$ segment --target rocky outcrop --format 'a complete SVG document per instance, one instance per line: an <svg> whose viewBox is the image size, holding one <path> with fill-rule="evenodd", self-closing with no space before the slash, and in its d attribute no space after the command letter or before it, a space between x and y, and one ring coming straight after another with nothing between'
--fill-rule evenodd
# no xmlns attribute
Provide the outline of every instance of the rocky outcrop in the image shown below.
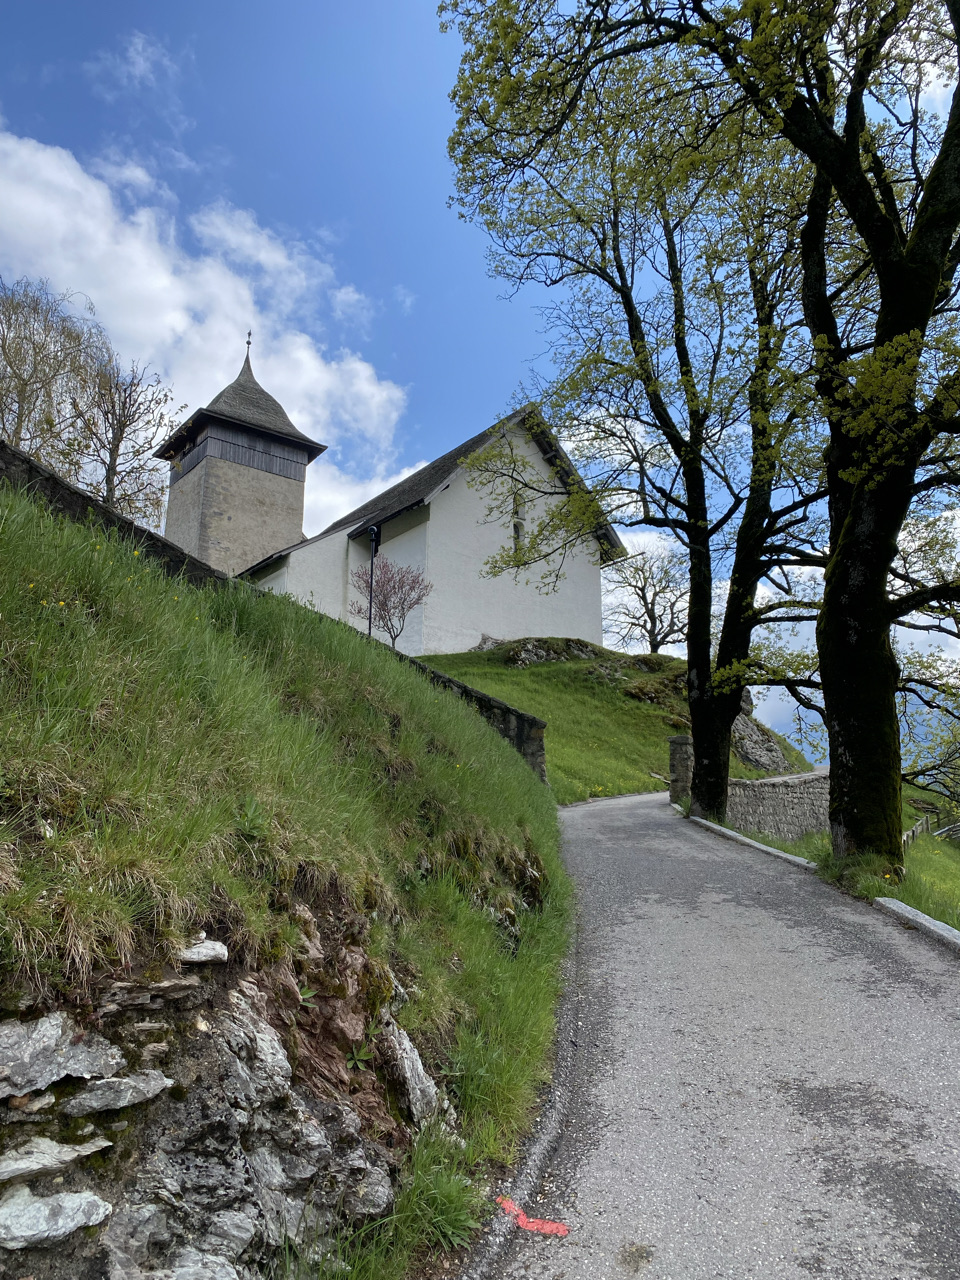
<svg viewBox="0 0 960 1280"><path fill-rule="evenodd" d="M766 726L747 715L740 713L732 725L732 748L743 764L770 774L781 775L789 772L789 765L777 740Z"/></svg>
<svg viewBox="0 0 960 1280"><path fill-rule="evenodd" d="M393 1174L412 1133L440 1114L451 1125L452 1111L390 1010L390 996L401 991L386 972L384 999L374 1028L362 1013L376 969L358 945L338 948L335 983L328 974L325 992L300 990L291 971L234 972L217 951L187 976L173 973L154 981L135 977L103 984L95 1025L63 1010L0 1022L0 1194L0 1278L29 1276L42 1280L255 1280L287 1249L319 1264L337 1225L367 1221L387 1213L393 1202ZM304 963L319 974L327 943L304 908ZM369 1036L378 1071L346 1067L345 1046ZM148 1063L163 1057L163 1072Z"/></svg>
<svg viewBox="0 0 960 1280"><path fill-rule="evenodd" d="M67 1076L78 1078L109 1077L127 1064L119 1049L99 1036L78 1036L76 1026L65 1013L56 1012L26 1025L16 1022L0 1023L0 1098L29 1094Z"/></svg>
<svg viewBox="0 0 960 1280"><path fill-rule="evenodd" d="M790 767L774 734L764 725L753 718L754 700L748 687L743 691L741 710L732 727L732 749L743 764L771 775L783 775L788 773Z"/></svg>

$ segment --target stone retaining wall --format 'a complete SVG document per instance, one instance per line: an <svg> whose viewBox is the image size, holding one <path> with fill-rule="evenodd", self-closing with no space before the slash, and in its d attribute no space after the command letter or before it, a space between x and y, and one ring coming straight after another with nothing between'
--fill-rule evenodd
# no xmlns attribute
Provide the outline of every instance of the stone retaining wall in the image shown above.
<svg viewBox="0 0 960 1280"><path fill-rule="evenodd" d="M432 668L419 660L396 653L421 672L435 685L449 690L472 705L523 757L534 772L546 783L545 740L546 722L532 715L521 711L495 698Z"/></svg>
<svg viewBox="0 0 960 1280"><path fill-rule="evenodd" d="M809 832L829 830L829 776L825 773L805 773L752 780L729 779L726 824L742 832L764 833L785 840L794 840ZM688 734L670 737L670 799L675 804L689 798L693 767L693 739Z"/></svg>
<svg viewBox="0 0 960 1280"><path fill-rule="evenodd" d="M78 523L94 521L136 544L142 553L158 560L169 576L181 576L195 585L229 581L227 576L187 553L170 541L121 515L90 494L68 482L51 469L6 442L0 441L0 479L43 500L50 509Z"/></svg>
<svg viewBox="0 0 960 1280"><path fill-rule="evenodd" d="M43 500L50 509L79 523L94 521L136 544L142 553L158 561L164 572L173 577L182 577L195 585L219 585L237 581L187 553L170 541L114 511L95 497L60 477L53 470L5 442L0 441L0 479ZM544 734L545 722L397 652L396 657L407 661L437 685L449 690L472 705L479 714L519 752L537 775L546 782Z"/></svg>
<svg viewBox="0 0 960 1280"><path fill-rule="evenodd" d="M741 831L765 833L786 840L794 840L809 832L828 830L829 776L824 773L806 773L755 780L730 779L728 790L727 824Z"/></svg>

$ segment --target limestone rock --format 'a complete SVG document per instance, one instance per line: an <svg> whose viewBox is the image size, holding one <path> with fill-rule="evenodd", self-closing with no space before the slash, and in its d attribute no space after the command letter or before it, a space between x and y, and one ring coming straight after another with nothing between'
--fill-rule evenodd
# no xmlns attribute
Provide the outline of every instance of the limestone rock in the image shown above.
<svg viewBox="0 0 960 1280"><path fill-rule="evenodd" d="M44 1137L34 1137L22 1146L0 1156L0 1182L22 1179L45 1173L58 1173L75 1161L111 1146L111 1142L103 1138L96 1138L79 1145L62 1144Z"/></svg>
<svg viewBox="0 0 960 1280"><path fill-rule="evenodd" d="M536 664L595 658L599 650L597 646L585 641L543 638L527 638L510 642L505 655L507 664L521 668Z"/></svg>
<svg viewBox="0 0 960 1280"><path fill-rule="evenodd" d="M172 1266L161 1270L143 1271L140 1267L126 1263L121 1259L114 1258L108 1280L241 1280L241 1273L230 1263L221 1257L203 1253L193 1248L185 1248L178 1254ZM244 1271L246 1277L250 1272Z"/></svg>
<svg viewBox="0 0 960 1280"><path fill-rule="evenodd" d="M169 1280L240 1280L239 1274L234 1266L223 1258L208 1254L203 1254L194 1249L186 1249L178 1256L172 1269L169 1273Z"/></svg>
<svg viewBox="0 0 960 1280"><path fill-rule="evenodd" d="M482 633L480 642L469 651L474 652L486 652L507 642L491 636L486 633Z"/></svg>
<svg viewBox="0 0 960 1280"><path fill-rule="evenodd" d="M436 1085L423 1066L419 1053L405 1030L399 1026L388 1013L382 1017L383 1032L379 1042L381 1054L388 1072L400 1095L400 1099L414 1125L419 1128L436 1115L439 1108L439 1095Z"/></svg>
<svg viewBox="0 0 960 1280"><path fill-rule="evenodd" d="M203 1242L204 1248L217 1255L236 1257L247 1247L257 1231L258 1223L255 1213L232 1210L224 1210L211 1217L209 1228Z"/></svg>
<svg viewBox="0 0 960 1280"><path fill-rule="evenodd" d="M746 765L776 775L789 773L789 766L779 745L769 729L742 712L737 716L732 728L732 746L738 757Z"/></svg>
<svg viewBox="0 0 960 1280"><path fill-rule="evenodd" d="M250 975L226 991L207 983L188 1017L163 1021L181 1088L171 1091L165 1075L146 1069L89 1083L56 1110L79 1114L130 1105L123 1135L102 1165L79 1158L108 1144L93 1128L83 1144L23 1143L7 1157L10 1178L55 1171L59 1160L68 1160L71 1193L84 1192L79 1201L58 1197L0 1201L0 1246L38 1250L17 1255L17 1273L64 1277L95 1275L114 1280L250 1280L273 1271L293 1247L308 1266L328 1267L331 1235L342 1223L368 1221L388 1211L393 1201L390 1155L364 1135L361 1118L346 1099L327 1099L293 1081L291 1061L271 1018L277 1019L276 976ZM57 1232L96 1221L104 1222L98 1234L78 1231L44 1262L39 1247ZM161 1028L134 1016L117 1030L133 1043ZM409 1044L409 1088L421 1105L430 1091L414 1070L420 1058ZM121 999L146 985L117 985ZM150 1107L133 1104L152 1096ZM37 1222L23 1222L28 1209Z"/></svg>
<svg viewBox="0 0 960 1280"><path fill-rule="evenodd" d="M382 1216L393 1204L393 1191L387 1171L370 1166L344 1196L344 1206L353 1218L374 1218Z"/></svg>
<svg viewBox="0 0 960 1280"><path fill-rule="evenodd" d="M13 1019L0 1023L0 1098L25 1094L41 1089L66 1076L86 1078L109 1077L127 1065L120 1050L95 1032L83 1032L66 1013L56 1012L31 1022L23 1022Z"/></svg>
<svg viewBox="0 0 960 1280"><path fill-rule="evenodd" d="M37 1094L14 1095L9 1098L9 1106L13 1109L29 1114L34 1114L39 1111L52 1107L56 1101L55 1094L48 1092Z"/></svg>
<svg viewBox="0 0 960 1280"><path fill-rule="evenodd" d="M171 1235L166 1215L162 1207L156 1203L147 1202L116 1207L104 1232L102 1239L112 1257L123 1262L129 1270L136 1264L146 1261L152 1252L170 1243Z"/></svg>
<svg viewBox="0 0 960 1280"><path fill-rule="evenodd" d="M66 1238L81 1228L98 1225L112 1212L112 1205L91 1192L62 1193L37 1198L26 1186L19 1186L8 1193L0 1203L0 1248L15 1250L37 1247L46 1247Z"/></svg>
<svg viewBox="0 0 960 1280"><path fill-rule="evenodd" d="M153 1098L173 1085L175 1081L154 1070L147 1070L134 1075L97 1081L90 1084L78 1095L67 1102L63 1109L67 1115L78 1117L101 1111L121 1108L138 1104Z"/></svg>
<svg viewBox="0 0 960 1280"><path fill-rule="evenodd" d="M228 961L229 955L227 947L221 942L214 940L208 940L203 934L188 947L180 951L177 958L181 963L193 964L210 963L224 963Z"/></svg>

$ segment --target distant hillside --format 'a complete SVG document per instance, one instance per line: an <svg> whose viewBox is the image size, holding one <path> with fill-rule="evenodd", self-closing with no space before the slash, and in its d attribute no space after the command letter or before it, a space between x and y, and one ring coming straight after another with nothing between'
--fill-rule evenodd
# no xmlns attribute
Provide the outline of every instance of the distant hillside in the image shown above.
<svg viewBox="0 0 960 1280"><path fill-rule="evenodd" d="M584 642L553 639L525 639L502 644L486 651L447 655L431 655L423 660L442 671L545 720L548 779L560 804L597 796L664 790L669 772L669 736L690 731L685 687L686 663L665 655L627 655ZM761 731L777 741L791 768L799 773L811 767L801 754L782 738L763 726ZM760 777L764 773L743 763L734 755L731 759L732 777Z"/></svg>

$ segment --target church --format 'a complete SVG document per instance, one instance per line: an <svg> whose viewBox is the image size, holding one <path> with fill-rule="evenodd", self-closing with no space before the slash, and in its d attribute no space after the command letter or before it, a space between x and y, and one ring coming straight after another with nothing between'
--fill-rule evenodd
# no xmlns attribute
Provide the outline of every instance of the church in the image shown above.
<svg viewBox="0 0 960 1280"><path fill-rule="evenodd" d="M529 405L467 440L308 539L302 531L306 469L326 448L297 430L277 400L260 386L253 374L248 352L238 378L189 418L161 445L155 456L171 463L165 536L196 557L233 576L243 576L272 591L289 594L314 609L365 629L367 625L351 615L351 603L361 597L350 575L370 562L371 546L394 563L419 569L433 586L429 596L409 616L396 647L409 655L466 651L488 636L504 641L529 636L553 636L601 642L601 565L622 554L622 543L613 528L605 524L566 556L557 589L547 592L510 574L484 576L485 562L512 538L522 537L522 512L506 527L488 519L485 494L469 485L462 463L501 433L508 433L539 473L569 486L583 483L535 408Z"/></svg>

